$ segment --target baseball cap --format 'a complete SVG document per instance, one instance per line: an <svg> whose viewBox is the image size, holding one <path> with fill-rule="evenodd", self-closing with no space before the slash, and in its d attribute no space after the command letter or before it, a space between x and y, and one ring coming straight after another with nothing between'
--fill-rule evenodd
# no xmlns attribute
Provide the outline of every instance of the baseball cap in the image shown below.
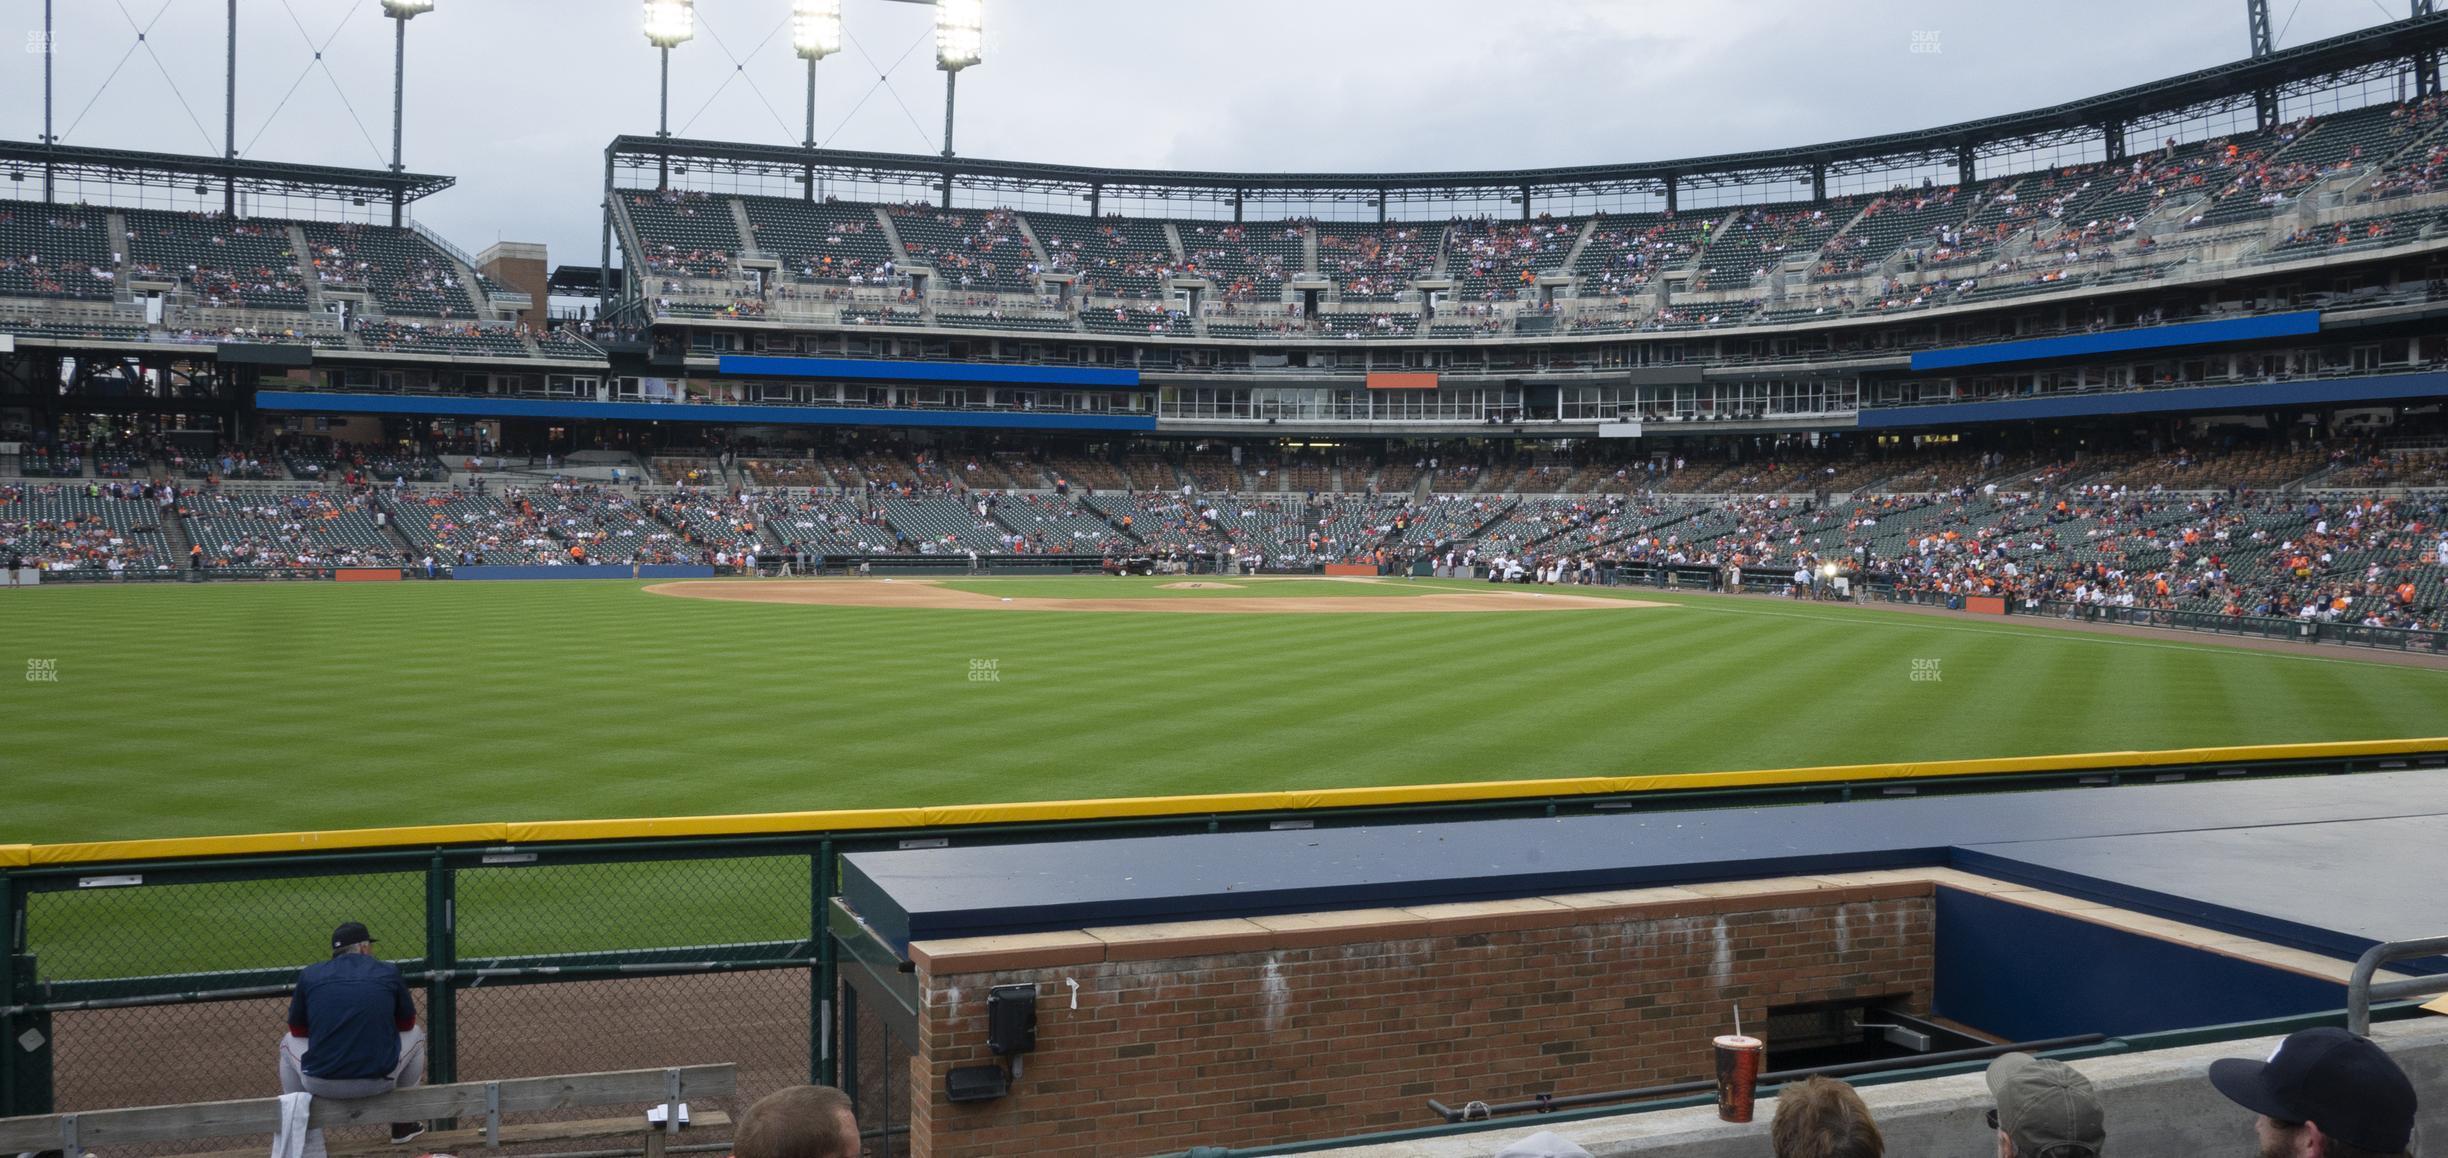
<svg viewBox="0 0 2448 1158"><path fill-rule="evenodd" d="M2106 1138L2103 1110L2090 1080L2060 1061L2038 1058L2026 1052L2011 1052L1994 1059L1984 1076L1997 1108L1997 1126L2011 1138L2016 1153L2023 1158L2097 1158Z"/></svg>
<svg viewBox="0 0 2448 1158"><path fill-rule="evenodd" d="M332 935L331 949L335 954L347 947L360 942L371 943L375 941L363 923L351 921L337 926Z"/></svg>
<svg viewBox="0 0 2448 1158"><path fill-rule="evenodd" d="M2371 1152L2394 1153L2409 1148L2416 1107L2415 1090L2405 1073L2375 1043L2334 1026L2302 1030L2285 1038L2265 1063L2242 1059L2219 1059L2209 1066L2210 1082L2220 1093L2251 1111L2286 1122L2313 1122L2325 1136Z"/></svg>

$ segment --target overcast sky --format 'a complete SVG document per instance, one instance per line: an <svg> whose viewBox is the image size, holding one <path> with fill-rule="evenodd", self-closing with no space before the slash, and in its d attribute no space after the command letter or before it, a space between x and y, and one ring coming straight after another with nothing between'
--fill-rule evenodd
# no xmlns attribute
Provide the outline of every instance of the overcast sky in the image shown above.
<svg viewBox="0 0 2448 1158"><path fill-rule="evenodd" d="M2244 4L2236 0L1678 0L988 0L986 62L962 74L956 144L962 155L1132 167L1268 170L1486 169L1641 160L1790 145L1917 128L2057 102L2247 56ZM406 165L460 179L414 214L473 252L500 239L547 242L555 263L592 260L603 145L618 132L652 133L656 115L656 54L640 35L638 0L443 0L410 25ZM56 0L54 123L66 144L212 153L222 149L225 0ZM376 0L239 0L238 147L249 158L378 167L389 163L391 29ZM789 47L788 0L699 0L699 37L672 52L672 129L698 137L797 144L802 130L804 69ZM838 147L931 153L941 148L943 81L932 65L931 8L889 0L843 0L850 46L819 67L818 138ZM41 0L0 0L18 32L0 55L0 136L30 140L41 134ZM2272 0L2282 48L2405 16L2406 0Z"/></svg>

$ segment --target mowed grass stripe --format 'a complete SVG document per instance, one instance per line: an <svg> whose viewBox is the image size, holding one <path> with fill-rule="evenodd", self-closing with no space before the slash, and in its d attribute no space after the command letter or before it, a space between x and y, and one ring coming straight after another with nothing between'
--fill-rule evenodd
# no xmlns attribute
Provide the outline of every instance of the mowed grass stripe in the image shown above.
<svg viewBox="0 0 2448 1158"><path fill-rule="evenodd" d="M2448 673L1972 620L1628 590L1619 595L1675 604L1656 610L1474 614L1211 616L832 608L681 600L601 581L515 584L293 585L45 589L0 600L0 665L57 657L60 683L0 685L0 727L9 737L11 807L0 811L0 839L48 841L482 820L736 812L1722 769L2430 734L2447 722ZM1937 683L1910 680L1915 658L1939 660ZM1487 590L1488 584L1419 582L1403 590ZM1116 581L1093 577L1062 582L1096 595ZM972 661L993 661L994 681L971 682Z"/></svg>
<svg viewBox="0 0 2448 1158"><path fill-rule="evenodd" d="M1674 771L1687 753L1746 743L1746 738L1777 736L1833 758L1822 762L1840 762L1849 740L1848 708L1835 707L1835 728L1820 722L1837 690L1826 683L1842 669L1834 665L1872 652L1885 653L1887 641L1849 635L1825 625L1797 625L1782 633L1740 632L1713 646L1711 658L1676 671L1642 700L1637 753L1646 765Z"/></svg>

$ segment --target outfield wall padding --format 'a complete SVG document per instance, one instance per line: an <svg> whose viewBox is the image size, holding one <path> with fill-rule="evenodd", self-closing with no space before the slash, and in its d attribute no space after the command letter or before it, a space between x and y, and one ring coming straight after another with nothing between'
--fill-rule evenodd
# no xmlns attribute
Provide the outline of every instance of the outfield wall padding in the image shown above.
<svg viewBox="0 0 2448 1158"><path fill-rule="evenodd" d="M2448 750L2448 736L2386 740L2342 741L1735 771L1567 778L961 805L584 820L510 821L455 825L79 842L0 847L0 864L56 865L480 842L513 843L862 831L914 828L1484 801L1551 796L1619 794L1953 777L1972 777L2086 770L2422 755Z"/></svg>
<svg viewBox="0 0 2448 1158"><path fill-rule="evenodd" d="M581 566L470 566L454 568L450 578L462 580L564 580L587 579L694 579L713 578L716 573L713 567L701 565L642 565L634 569L625 565Z"/></svg>

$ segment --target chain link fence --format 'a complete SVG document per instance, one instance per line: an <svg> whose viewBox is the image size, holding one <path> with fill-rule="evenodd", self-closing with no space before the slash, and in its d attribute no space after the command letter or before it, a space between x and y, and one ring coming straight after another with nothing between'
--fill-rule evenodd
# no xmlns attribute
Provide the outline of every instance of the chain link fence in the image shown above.
<svg viewBox="0 0 2448 1158"><path fill-rule="evenodd" d="M850 1036L845 1045L847 1056L857 1059L853 1073L844 1080L853 1099L855 1115L866 1138L866 1154L878 1158L903 1158L910 1153L912 1050L890 1031L872 1002L857 1005L856 1014L846 1029Z"/></svg>
<svg viewBox="0 0 2448 1158"><path fill-rule="evenodd" d="M473 1081L712 1063L737 1065L737 1093L703 1108L737 1116L766 1092L836 1076L819 996L833 982L812 935L831 875L810 841L790 851L746 843L527 852L496 850L145 867L142 872L22 873L2 880L15 937L0 983L10 1042L0 1045L0 1115L264 1097L279 1092L278 1053L291 988L301 968L326 958L334 926L355 919L371 928L379 955L407 975L429 1036L428 1081ZM236 1148L245 1140L225 1138L121 1149L135 1155ZM727 1152L727 1131L706 1131L674 1149ZM601 1107L519 1118L605 1116Z"/></svg>

